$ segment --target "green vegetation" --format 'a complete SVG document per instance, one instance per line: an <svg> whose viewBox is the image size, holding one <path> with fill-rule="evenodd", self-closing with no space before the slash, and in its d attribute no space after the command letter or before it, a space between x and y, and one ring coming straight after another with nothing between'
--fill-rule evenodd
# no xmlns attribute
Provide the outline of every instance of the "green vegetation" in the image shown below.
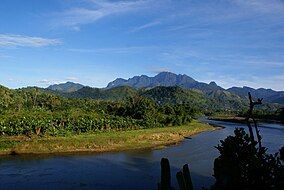
<svg viewBox="0 0 284 190"><path fill-rule="evenodd" d="M96 152L113 151L134 149L138 149L159 147L176 143L184 139L184 137L193 135L204 131L213 130L214 128L206 124L204 124L194 121L188 124L176 127L171 127L155 128L134 130L122 131L118 132L113 130L101 132L101 131L91 133L87 133L75 135L59 136L56 137L52 136L47 136L41 137L33 135L34 136L29 137L21 135L15 136L2 136L0 139L0 154L8 154L34 153L38 154L47 153L57 153L80 152Z"/></svg>
<svg viewBox="0 0 284 190"><path fill-rule="evenodd" d="M103 100L72 98L63 97L47 90L36 88L30 88L13 90L0 86L0 154L21 153L45 153L83 151L108 151L138 148L146 148L168 144L175 143L181 140L186 136L194 134L206 130L213 129L210 126L196 122L193 120L200 112L188 103L178 104L157 104L153 99L135 94L116 101L112 100ZM123 88L117 88L112 96L113 98L118 94L131 91L131 89Z"/></svg>
<svg viewBox="0 0 284 190"><path fill-rule="evenodd" d="M75 92L69 93L52 92L68 98L88 98L98 100L104 100L119 101L128 98L136 96L141 96L146 97L151 99L160 105L167 104L190 104L191 106L204 112L212 112L221 111L232 112L232 111L244 109L246 104L246 99L241 98L231 93L224 90L220 90L204 92L199 90L193 89L187 89L177 86L163 87L165 86L159 86L152 88L147 88L135 89L131 87L127 86L120 86L113 88L107 89L103 89L87 87L82 88Z"/></svg>
<svg viewBox="0 0 284 190"><path fill-rule="evenodd" d="M88 87L84 87L74 92L67 93L32 87L21 89L13 90L0 86L0 118L1 150L10 150L23 145L23 139L32 139L26 141L38 143L48 141L52 139L65 139L79 138L81 134L86 137L94 134L107 133L121 134L125 131L145 129L164 129L176 126L189 125L196 118L202 114L214 114L218 113L241 114L244 109L245 104L243 100L230 93L219 90L210 93L206 93L196 90L188 90L177 87L157 87L149 89L134 89L130 87L120 87L108 89L97 89ZM278 115L283 118L283 108ZM181 127L173 128L177 131L182 129ZM267 107L266 111L270 109L274 107Z"/></svg>
<svg viewBox="0 0 284 190"><path fill-rule="evenodd" d="M188 123L194 118L201 114L216 114L217 112L242 115L245 108L245 104L242 99L236 97L228 92L217 90L206 95L199 91L195 90L186 90L179 87L158 87L150 89L144 89L138 90L128 87L120 87L104 90L85 87L75 92L68 93L72 98L63 97L54 92L38 88L29 88L13 90L0 86L0 133L3 135L25 135L29 136L34 134L38 135L63 136L70 134L79 134L89 132L113 130L119 131L123 130L173 126L178 126ZM275 108L270 106L265 109L260 109L257 113L262 116L266 113L279 116L283 115L283 111L276 114L270 110ZM73 97L74 93L77 95Z"/></svg>
<svg viewBox="0 0 284 190"><path fill-rule="evenodd" d="M254 110L254 116L257 120L266 121L272 120L277 121L284 123L284 107L278 108L280 107L274 107L273 104L264 104L262 107ZM236 116L240 117L245 118L247 111L246 110L242 110L238 112L237 111Z"/></svg>
<svg viewBox="0 0 284 190"><path fill-rule="evenodd" d="M283 162L281 162L278 154L271 154L267 153L267 148L262 147L247 134L243 128L236 128L234 132L234 136L229 136L224 140L220 141L221 143L216 147L220 153L220 156L215 159L214 166L214 176L216 181L212 189L273 189L283 189L284 183L283 181L284 177L284 167Z"/></svg>
<svg viewBox="0 0 284 190"><path fill-rule="evenodd" d="M247 109L247 97L241 97L235 94L223 89L217 89L209 91L203 91L195 89L188 89L177 86L171 86L167 87L163 86L159 86L151 88L144 88L136 89L129 86L121 86L117 87L104 89L85 87L74 92L68 93L64 93L56 91L48 91L64 97L71 98L79 98L99 100L117 101L121 101L132 97L139 96L146 97L152 99L156 103L160 105L169 104L173 105L180 104L188 104L199 112L207 115L218 114L222 114L224 113L234 115L240 114ZM266 114L275 115L275 112L284 105L276 103L271 103L264 101L264 104L258 107L258 110Z"/></svg>
<svg viewBox="0 0 284 190"><path fill-rule="evenodd" d="M170 104L160 105L151 99L142 96L136 95L127 98L123 100L112 101L106 100L78 99L66 98L53 94L41 89L35 88L30 88L18 90L11 90L1 86L0 91L0 104L1 108L0 123L0 134L9 136L16 135L25 135L30 136L36 134L36 135L63 136L71 134L78 134L90 132L114 130L116 131L136 129L172 126L177 126L189 123L199 112L188 104Z"/></svg>

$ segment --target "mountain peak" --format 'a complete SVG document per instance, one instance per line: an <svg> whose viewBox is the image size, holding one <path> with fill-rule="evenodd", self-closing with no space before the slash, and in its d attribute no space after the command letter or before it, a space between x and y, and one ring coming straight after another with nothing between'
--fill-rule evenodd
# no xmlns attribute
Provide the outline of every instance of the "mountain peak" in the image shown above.
<svg viewBox="0 0 284 190"><path fill-rule="evenodd" d="M222 89L221 87L217 86L218 85L214 82L210 84L209 85L205 83L201 83L188 76L185 74L176 74L171 72L165 71L159 73L153 77L149 77L145 75L137 76L132 77L127 80L123 79L117 79L112 82L108 84L107 88L111 88L121 86L129 86L135 88L152 88L158 86L163 86L167 87L170 86L178 86L182 88L189 89L197 89L203 91L211 91L217 89Z"/></svg>
<svg viewBox="0 0 284 190"><path fill-rule="evenodd" d="M155 76L160 75L176 75L176 74L169 71L163 71L159 73Z"/></svg>
<svg viewBox="0 0 284 190"><path fill-rule="evenodd" d="M64 92L64 93L69 92L74 92L84 87L84 86L78 83L76 83L68 81L69 82L63 83L58 84L50 85L47 89L55 91Z"/></svg>
<svg viewBox="0 0 284 190"><path fill-rule="evenodd" d="M212 81L208 84L212 86L217 86L216 82Z"/></svg>

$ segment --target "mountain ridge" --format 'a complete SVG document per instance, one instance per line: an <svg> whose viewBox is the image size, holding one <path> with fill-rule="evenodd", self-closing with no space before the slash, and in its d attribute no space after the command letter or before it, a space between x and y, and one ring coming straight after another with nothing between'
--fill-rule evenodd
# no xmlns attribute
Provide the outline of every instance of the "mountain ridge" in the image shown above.
<svg viewBox="0 0 284 190"><path fill-rule="evenodd" d="M207 84L208 83L199 82L195 80L189 76L184 74L177 74L169 72L162 72L152 77L150 77L145 75L137 76L127 79L118 78L108 84L106 88L111 88L121 86L130 86L134 88L150 88L158 86L177 86L188 89L195 89L205 91L220 90L224 90L223 88L219 86L214 82L212 81L211 83Z"/></svg>
<svg viewBox="0 0 284 190"><path fill-rule="evenodd" d="M169 72L162 72L152 77L145 75L135 76L128 79L118 78L111 82L109 82L106 88L94 88L85 86L81 84L72 82L68 82L64 83L51 85L45 89L61 93L71 93L65 96L74 97L78 96L83 97L90 96L94 98L106 97L103 93L123 93L118 91L111 91L111 89L119 87L127 86L136 89L149 89L154 88L160 86L168 87L172 87L177 86L186 89L199 90L209 95L210 94L215 96L223 94L223 95L229 92L242 98L247 98L248 91L249 93L250 91L253 97L261 97L268 102L284 104L284 91L277 91L270 89L261 88L255 89L247 86L239 87L233 87L226 89L219 86L213 80L209 83L199 82L187 75L183 74L177 74ZM103 91L102 89L105 89L109 91Z"/></svg>
<svg viewBox="0 0 284 190"><path fill-rule="evenodd" d="M275 91L271 89L260 88L256 89L249 87L245 86L241 87L231 87L226 90L237 95L243 98L247 97L249 91L253 97L260 97L264 99L266 101L276 103L284 104L284 91Z"/></svg>
<svg viewBox="0 0 284 190"><path fill-rule="evenodd" d="M253 97L260 97L264 98L268 102L284 104L284 91L275 91L271 89L260 88L256 89L249 87L245 86L241 87L233 87L226 89L221 87L216 84L216 82L212 81L208 84L203 82L199 82L188 76L184 74L177 74L169 72L161 72L155 76L149 77L145 75L137 76L127 79L118 78L108 84L106 88L109 89L120 86L128 86L139 89L140 88L151 88L159 86L163 86L167 87L172 86L178 86L182 88L189 89L193 89L200 90L208 94L209 93L220 91L229 92L233 94L237 95L245 99L250 91Z"/></svg>

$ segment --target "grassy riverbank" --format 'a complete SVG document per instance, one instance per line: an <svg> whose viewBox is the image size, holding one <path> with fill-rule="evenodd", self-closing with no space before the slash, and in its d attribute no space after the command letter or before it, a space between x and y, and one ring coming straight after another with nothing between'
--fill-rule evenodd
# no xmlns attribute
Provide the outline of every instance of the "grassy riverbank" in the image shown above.
<svg viewBox="0 0 284 190"><path fill-rule="evenodd" d="M230 116L224 115L226 116L212 116L207 118L210 120L224 121L226 122L241 123L245 124L246 122L245 118L246 119L247 118L235 116Z"/></svg>
<svg viewBox="0 0 284 190"><path fill-rule="evenodd" d="M247 122L245 117L233 116L228 116L224 115L226 116L212 116L208 118L210 120L214 120L228 122L237 123L246 124ZM254 119L258 122L267 123L283 123L283 122L279 120L265 119L261 119L258 118ZM251 118L250 121L251 122L253 122Z"/></svg>
<svg viewBox="0 0 284 190"><path fill-rule="evenodd" d="M99 152L116 151L134 149L155 148L180 142L182 140L186 137L205 131L215 130L212 126L194 121L188 124L176 127L172 127L156 128L136 130L122 131L114 131L91 133L87 133L79 135L75 135L64 137L39 137L35 136L31 138L24 136L4 136L0 137L0 155L17 154L41 154L52 153L57 154L61 153L84 152Z"/></svg>

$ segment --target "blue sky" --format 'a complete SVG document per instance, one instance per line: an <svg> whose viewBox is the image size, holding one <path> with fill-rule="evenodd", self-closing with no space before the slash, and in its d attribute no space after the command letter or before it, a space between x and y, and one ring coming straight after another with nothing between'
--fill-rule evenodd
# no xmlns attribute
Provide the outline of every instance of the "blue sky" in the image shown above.
<svg viewBox="0 0 284 190"><path fill-rule="evenodd" d="M284 90L284 0L278 0L172 0L139 0L135 1L73 0L50 0L46 1L32 0L1 0L0 7L0 84L12 88L34 85L44 87L54 83L72 81L95 87L105 87L107 83L118 77L125 78L144 74L152 76L162 71L169 71L179 74L186 74L199 81L207 82L214 81L223 87L240 86L263 87L278 90Z"/></svg>

